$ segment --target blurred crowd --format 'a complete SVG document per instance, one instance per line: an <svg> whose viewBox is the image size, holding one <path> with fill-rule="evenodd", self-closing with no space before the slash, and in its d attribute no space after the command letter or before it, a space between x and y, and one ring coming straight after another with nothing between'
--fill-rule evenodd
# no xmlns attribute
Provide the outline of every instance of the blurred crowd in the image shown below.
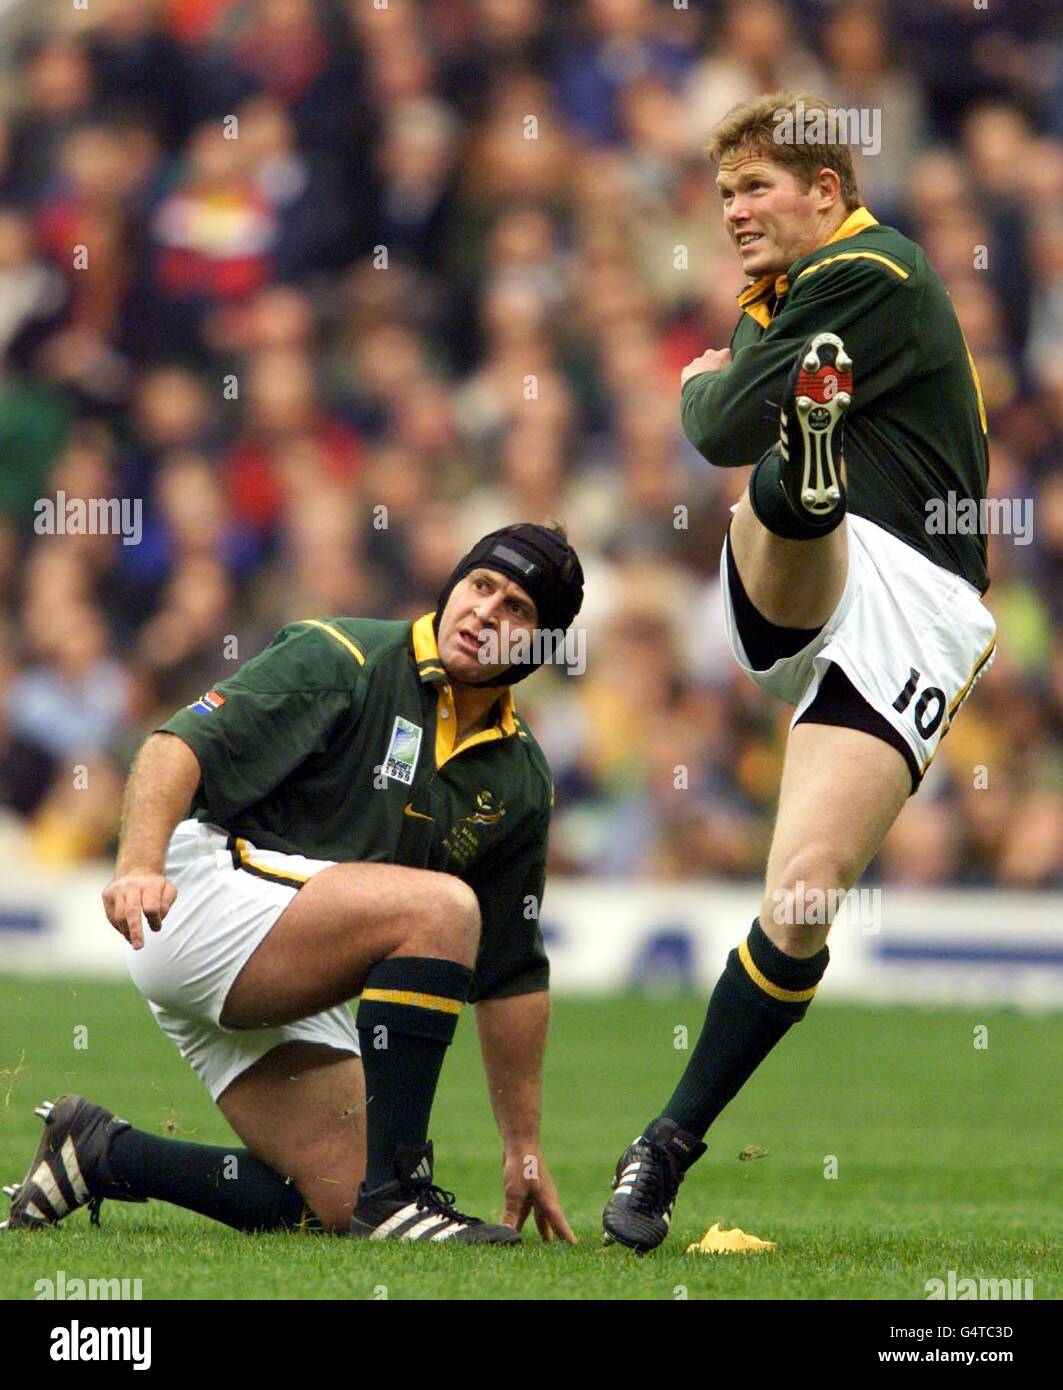
<svg viewBox="0 0 1063 1390"><path fill-rule="evenodd" d="M114 851L124 772L145 733L257 652L283 622L313 615L415 616L429 609L457 556L487 529L516 520L563 519L585 563L588 671L580 678L545 670L518 688L518 702L555 768L554 869L577 874L758 877L764 864L788 718L736 670L723 639L718 569L726 518L748 472L710 469L679 428L679 368L730 338L743 279L724 234L704 146L714 123L739 99L800 86L842 105L882 109L882 152L856 158L863 199L877 217L919 239L948 285L983 381L991 427L991 495L1033 504L1032 543L992 537L990 606L1000 625L1000 650L871 870L878 882L1033 887L1063 885L1063 51L1056 3L972 5L971 0L348 0L2 0L0 14L0 809L4 838L44 862L69 863ZM140 500L141 535L49 534L40 498Z"/></svg>

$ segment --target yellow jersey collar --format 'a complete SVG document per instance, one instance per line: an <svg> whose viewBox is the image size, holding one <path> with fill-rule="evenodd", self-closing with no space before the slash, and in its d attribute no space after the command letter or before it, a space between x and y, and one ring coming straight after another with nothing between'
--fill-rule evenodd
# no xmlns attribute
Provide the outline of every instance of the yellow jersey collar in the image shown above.
<svg viewBox="0 0 1063 1390"><path fill-rule="evenodd" d="M761 277L743 290L738 297L739 307L748 314L762 327L767 328L772 320L772 310L768 301L777 300L787 293L789 286L786 274L774 275L769 273Z"/></svg>
<svg viewBox="0 0 1063 1390"><path fill-rule="evenodd" d="M876 219L865 206L860 206L851 213L825 244L830 244L848 238L875 226L879 225Z"/></svg>
<svg viewBox="0 0 1063 1390"><path fill-rule="evenodd" d="M425 683L442 682L438 695L440 710L446 709L447 714L442 723L452 737L457 722L448 674L440 659L434 626L434 613L429 612L418 619L412 624L411 637L415 661L420 680ZM464 748L474 741L483 741L483 735L496 736L507 736L518 732L515 714L515 703L511 686L499 687L498 711L495 730L485 730L460 746ZM445 758L456 751L451 744Z"/></svg>
<svg viewBox="0 0 1063 1390"><path fill-rule="evenodd" d="M788 274L774 275L768 273L742 290L738 297L738 306L762 327L767 328L771 322L775 305L789 290ZM867 208L861 205L850 214L824 245L828 245L855 235L879 224Z"/></svg>
<svg viewBox="0 0 1063 1390"><path fill-rule="evenodd" d="M447 680L447 672L441 661L434 628L434 613L427 613L413 623L411 635L415 661L420 679L424 682L435 680Z"/></svg>

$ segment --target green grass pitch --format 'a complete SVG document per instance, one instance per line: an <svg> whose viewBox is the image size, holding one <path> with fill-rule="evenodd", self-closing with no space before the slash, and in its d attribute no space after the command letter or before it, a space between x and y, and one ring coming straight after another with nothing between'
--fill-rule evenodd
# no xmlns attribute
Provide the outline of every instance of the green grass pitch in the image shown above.
<svg viewBox="0 0 1063 1390"><path fill-rule="evenodd" d="M33 1299L35 1279L141 1278L144 1298L507 1299L924 1299L931 1278L1032 1278L1038 1300L1063 1297L1063 1117L1058 1101L1063 1065L1063 1016L980 1009L881 1009L820 1005L783 1043L712 1129L709 1152L684 1184L669 1241L647 1259L599 1246L599 1217L617 1154L665 1100L686 1054L674 1047L679 1024L696 1040L704 1008L701 998L630 998L556 1001L546 1079L544 1149L581 1245L544 1247L530 1224L521 1250L395 1247L297 1235L243 1236L169 1206L105 1204L100 1230L81 1212L50 1233L0 1233L0 1299ZM67 1090L82 1091L144 1128L210 1143L231 1142L228 1128L130 985L4 980L0 988L0 1180L20 1180L39 1137L34 1105ZM499 1144L491 1119L471 1019L464 1020L445 1068L433 1125L439 1183L456 1190L461 1208L496 1217L501 1207ZM740 1256L689 1256L684 1249L717 1220L779 1242L778 1253ZM737 1160L747 1145L768 1151L752 1161ZM986 1026L988 1047L974 1047L976 1025ZM836 1158L837 1178L827 1178L828 1155Z"/></svg>

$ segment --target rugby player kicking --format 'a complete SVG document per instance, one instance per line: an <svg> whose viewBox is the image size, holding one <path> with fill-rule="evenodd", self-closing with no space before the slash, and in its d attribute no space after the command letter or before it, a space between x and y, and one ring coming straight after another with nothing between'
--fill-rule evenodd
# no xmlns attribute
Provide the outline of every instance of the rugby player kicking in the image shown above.
<svg viewBox="0 0 1063 1390"><path fill-rule="evenodd" d="M574 1240L542 1156L539 1135L541 1074L548 1020L548 970L539 923L552 795L551 773L539 747L515 712L511 686L535 665L485 665L481 646L490 632L501 656L518 634L564 632L581 608L584 575L560 528L524 524L488 534L458 563L432 613L412 622L341 618L296 622L281 629L266 649L148 737L129 776L115 878L102 895L109 920L128 940L128 968L157 1020L192 1066L246 1148L207 1147L140 1132L95 1103L71 1095L39 1108L45 1134L25 1180L13 1189L8 1227L50 1226L82 1204L159 1198L248 1232L301 1227L373 1238L511 1244L533 1210L542 1237ZM474 1000L485 1071L503 1146L505 1208L500 1226L461 1214L434 1180L428 1119L444 1055L465 1001ZM355 1023L347 1003L360 994Z"/></svg>
<svg viewBox="0 0 1063 1390"><path fill-rule="evenodd" d="M794 131L798 97L776 93L738 106L714 130L711 146L725 223L750 284L738 297L742 313L729 348L706 351L682 372L682 419L687 437L710 463L726 467L754 464L746 496L735 509L721 562L727 633L736 660L760 688L796 707L787 744L761 910L747 937L730 955L710 1000L701 1035L672 1097L620 1159L603 1219L605 1238L645 1252L664 1240L684 1172L706 1151L702 1136L774 1046L806 1012L827 966L829 919L806 921L797 903L835 903L855 884L919 782L961 704L994 653L995 624L980 599L988 585L984 536L927 533L930 499L984 497L988 471L985 416L977 376L947 292L917 244L877 222L859 200L850 150L843 144L776 143L782 112ZM828 111L825 101L804 96L805 119Z"/></svg>

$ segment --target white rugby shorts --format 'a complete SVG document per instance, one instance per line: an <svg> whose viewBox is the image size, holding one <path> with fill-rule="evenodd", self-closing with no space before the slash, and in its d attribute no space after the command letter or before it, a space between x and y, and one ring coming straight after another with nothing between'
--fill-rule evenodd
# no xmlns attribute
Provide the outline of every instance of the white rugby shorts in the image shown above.
<svg viewBox="0 0 1063 1390"><path fill-rule="evenodd" d="M290 1041L313 1041L360 1056L357 1033L350 1007L345 1004L278 1027L233 1030L219 1022L226 998L239 972L293 898L302 883L332 862L260 849L240 839L236 855L229 850L227 832L214 825L187 819L176 827L168 848L164 872L179 892L158 933L145 927L143 949L126 948L126 963L134 983L148 1001L154 1017L217 1100L231 1082L273 1048Z"/></svg>
<svg viewBox="0 0 1063 1390"><path fill-rule="evenodd" d="M761 689L796 708L791 728L808 709L831 662L839 666L862 697L905 740L922 777L963 701L995 655L996 625L976 588L866 518L848 515L849 567L846 585L838 605L822 629L804 648L761 671L751 668L740 637L729 586L725 545L720 564L727 638L737 662Z"/></svg>

